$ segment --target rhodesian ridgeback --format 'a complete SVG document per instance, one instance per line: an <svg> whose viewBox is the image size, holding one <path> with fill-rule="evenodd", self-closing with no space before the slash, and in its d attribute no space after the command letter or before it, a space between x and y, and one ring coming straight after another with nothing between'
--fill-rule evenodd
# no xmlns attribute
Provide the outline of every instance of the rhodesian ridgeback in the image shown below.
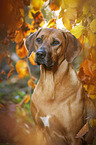
<svg viewBox="0 0 96 145"><path fill-rule="evenodd" d="M36 51L35 62L40 65L41 65L41 73L39 81L36 87L32 96L31 103L31 110L33 118L35 122L40 128L45 137L46 141L46 144L51 145L82 145L83 143L82 139L78 138L76 138L76 135L83 126L85 123L87 119L91 118L94 113L95 113L95 109L93 104L90 99L85 96L84 94L84 90L82 86L82 84L75 71L72 65L73 60L77 57L80 52L82 47L79 41L69 32L65 32L61 30L49 28L45 28L39 30L35 33L29 36L26 40L25 44L26 46L29 50L29 55L32 53L33 49ZM91 140L90 138L89 143Z"/></svg>

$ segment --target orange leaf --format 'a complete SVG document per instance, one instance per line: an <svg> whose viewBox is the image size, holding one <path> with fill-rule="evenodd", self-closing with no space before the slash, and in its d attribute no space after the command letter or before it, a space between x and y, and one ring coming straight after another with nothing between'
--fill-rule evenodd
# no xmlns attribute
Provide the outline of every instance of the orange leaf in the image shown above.
<svg viewBox="0 0 96 145"><path fill-rule="evenodd" d="M85 36L81 35L78 40L79 40L82 45L82 48L84 48L84 37Z"/></svg>
<svg viewBox="0 0 96 145"><path fill-rule="evenodd" d="M0 109L4 108L4 105L0 104Z"/></svg>
<svg viewBox="0 0 96 145"><path fill-rule="evenodd" d="M37 28L41 26L39 25L42 25L44 20L43 13L42 15L41 11L37 11L35 12L32 10L30 10L30 15L33 19L33 20L31 24L31 28L33 29L37 29Z"/></svg>
<svg viewBox="0 0 96 145"><path fill-rule="evenodd" d="M55 2L52 2L50 5L51 11L56 10L60 9L56 6Z"/></svg>
<svg viewBox="0 0 96 145"><path fill-rule="evenodd" d="M83 68L84 73L88 76L93 77L94 75L92 71L93 62L91 60L88 59L84 60L84 61L80 66L80 68Z"/></svg>
<svg viewBox="0 0 96 145"><path fill-rule="evenodd" d="M34 90L35 86L35 82L34 84L35 79L32 77L28 82L28 86L33 88Z"/></svg>
<svg viewBox="0 0 96 145"><path fill-rule="evenodd" d="M29 59L32 65L36 65L35 60L35 53L33 51L29 57Z"/></svg>
<svg viewBox="0 0 96 145"><path fill-rule="evenodd" d="M27 67L28 67L27 63L23 60L19 60L16 64L16 71L19 73L19 77L22 78L26 76L28 72Z"/></svg>
<svg viewBox="0 0 96 145"><path fill-rule="evenodd" d="M30 95L28 93L24 98L24 103L28 103L30 100Z"/></svg>
<svg viewBox="0 0 96 145"><path fill-rule="evenodd" d="M14 67L11 63L11 69L8 74L7 79L8 80L11 75L12 75L14 71Z"/></svg>
<svg viewBox="0 0 96 145"><path fill-rule="evenodd" d="M28 51L22 42L22 44L21 44L17 44L16 48L16 52L17 54L20 58L24 58L26 55L27 57Z"/></svg>
<svg viewBox="0 0 96 145"><path fill-rule="evenodd" d="M89 130L89 126L88 121L81 129L78 133L77 132L76 138L82 138Z"/></svg>
<svg viewBox="0 0 96 145"><path fill-rule="evenodd" d="M50 3L50 5L51 11L56 10L54 11L59 10L60 6L62 2L62 0L51 0Z"/></svg>
<svg viewBox="0 0 96 145"><path fill-rule="evenodd" d="M24 22L24 18L22 16L17 23L16 27L17 25L17 30L19 30L22 26Z"/></svg>
<svg viewBox="0 0 96 145"><path fill-rule="evenodd" d="M79 69L79 74L78 75L82 81L83 82L89 84L90 83L90 79L88 79L88 76L86 76L82 67Z"/></svg>
<svg viewBox="0 0 96 145"><path fill-rule="evenodd" d="M20 43L23 39L23 34L21 28L20 31L18 31L16 35L15 40L16 43Z"/></svg>
<svg viewBox="0 0 96 145"><path fill-rule="evenodd" d="M26 37L27 36L30 34L31 30L30 24L28 23L24 23L22 27L22 30L24 34L25 39Z"/></svg>

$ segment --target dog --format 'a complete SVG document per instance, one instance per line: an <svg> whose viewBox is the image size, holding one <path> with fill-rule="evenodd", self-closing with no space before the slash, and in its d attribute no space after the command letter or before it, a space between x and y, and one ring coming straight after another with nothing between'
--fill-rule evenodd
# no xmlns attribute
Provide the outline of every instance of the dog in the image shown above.
<svg viewBox="0 0 96 145"><path fill-rule="evenodd" d="M83 87L81 82L74 69L72 65L73 60L78 56L82 48L82 47L79 41L69 32L65 32L61 30L57 29L49 28L43 28L45 29L40 29L36 32L28 37L25 42L26 47L29 49L29 57L33 50L36 50L35 61L41 68L41 73L39 81L36 87L32 96L31 103L31 108L32 116L36 124L44 135L44 143L41 144L54 145L82 145L83 143L82 139L78 138L76 138L76 135L86 122L86 121L94 115L96 111L94 106L90 99L86 96L85 95ZM91 142L92 134L91 130L90 128L91 136L89 135L90 133L86 135L85 140Z"/></svg>

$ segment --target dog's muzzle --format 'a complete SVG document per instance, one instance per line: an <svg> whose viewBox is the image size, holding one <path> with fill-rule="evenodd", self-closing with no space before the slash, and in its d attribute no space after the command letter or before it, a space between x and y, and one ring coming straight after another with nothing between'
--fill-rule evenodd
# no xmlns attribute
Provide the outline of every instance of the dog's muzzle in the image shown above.
<svg viewBox="0 0 96 145"><path fill-rule="evenodd" d="M46 51L44 47L42 47L36 51L35 60L35 62L39 65L43 64L44 65L48 67L52 67L54 64L51 57L51 54Z"/></svg>
<svg viewBox="0 0 96 145"><path fill-rule="evenodd" d="M38 65L42 64L46 64L45 63L46 52L44 48L41 48L36 51L35 61Z"/></svg>

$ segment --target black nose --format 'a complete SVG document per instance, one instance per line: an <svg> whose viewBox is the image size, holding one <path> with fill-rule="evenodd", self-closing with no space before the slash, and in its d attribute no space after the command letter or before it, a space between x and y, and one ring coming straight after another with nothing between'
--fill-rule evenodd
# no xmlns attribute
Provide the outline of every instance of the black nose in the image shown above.
<svg viewBox="0 0 96 145"><path fill-rule="evenodd" d="M46 55L46 51L44 50L38 50L36 53L36 54L38 58L42 58L43 59Z"/></svg>

